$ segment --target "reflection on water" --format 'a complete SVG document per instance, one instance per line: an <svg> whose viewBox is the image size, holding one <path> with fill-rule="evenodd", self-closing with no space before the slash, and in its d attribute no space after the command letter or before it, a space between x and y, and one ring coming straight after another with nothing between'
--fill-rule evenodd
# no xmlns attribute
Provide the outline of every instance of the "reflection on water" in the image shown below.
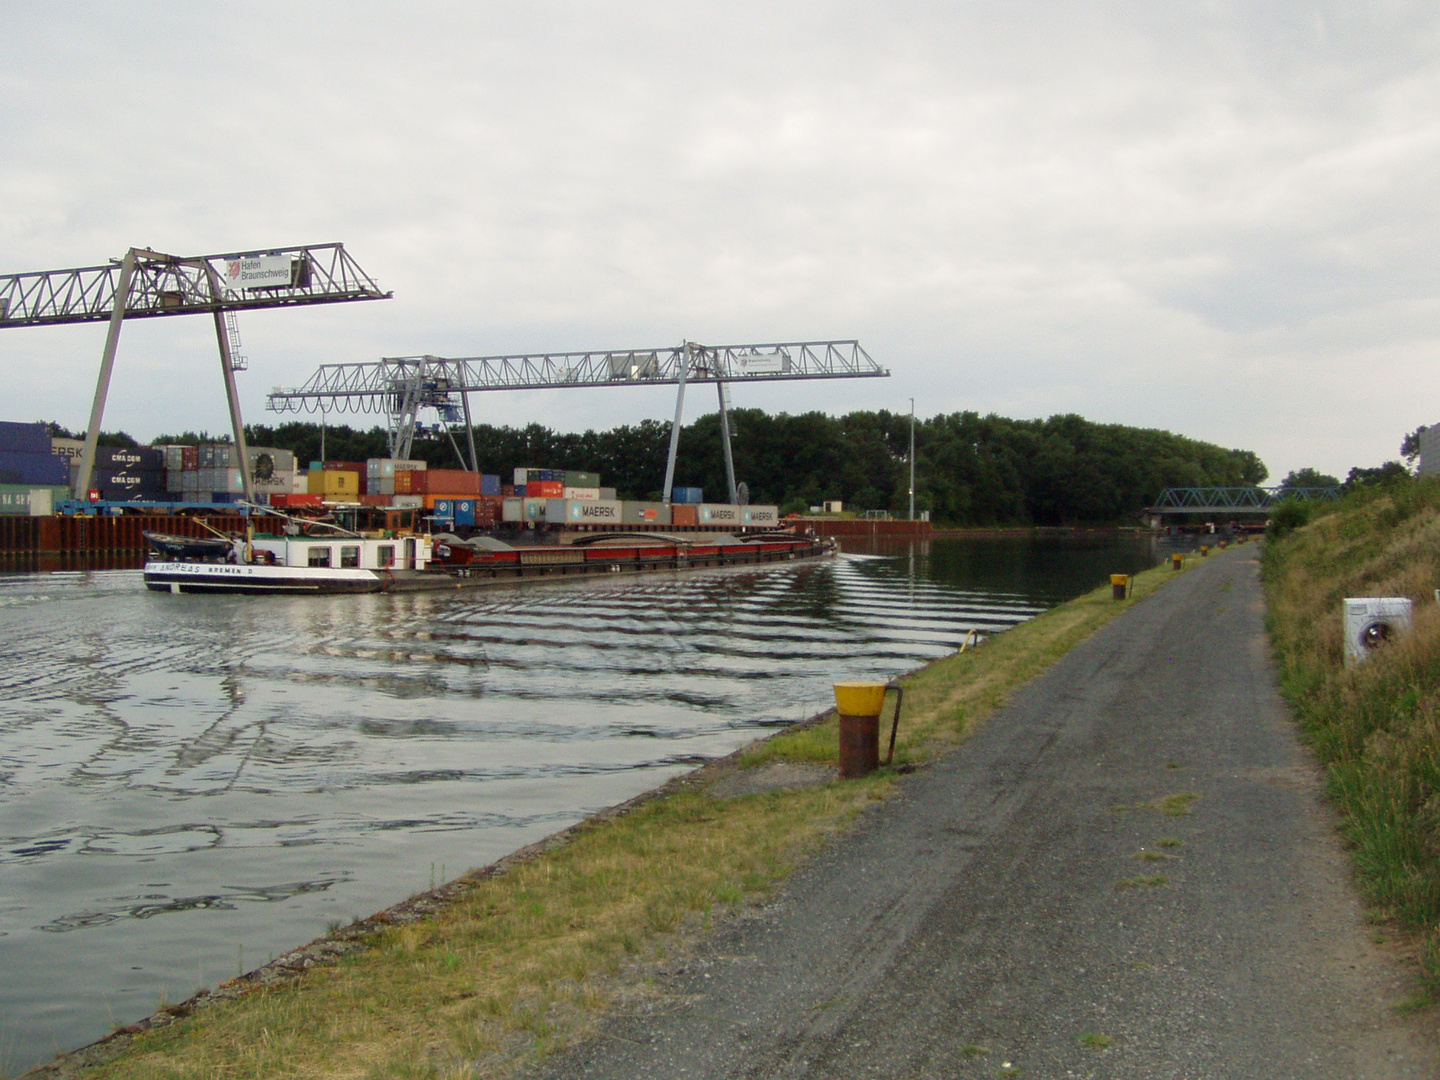
<svg viewBox="0 0 1440 1080"><path fill-rule="evenodd" d="M365 915L474 865L479 866L755 737L829 706L831 682L841 678L887 678L954 650L970 628L997 632L1105 578L1155 561L1145 545L939 541L798 567L580 581L469 592L308 598L175 596L146 592L134 570L0 576L0 1071L15 1070L82 1043L318 935L329 922Z"/></svg>

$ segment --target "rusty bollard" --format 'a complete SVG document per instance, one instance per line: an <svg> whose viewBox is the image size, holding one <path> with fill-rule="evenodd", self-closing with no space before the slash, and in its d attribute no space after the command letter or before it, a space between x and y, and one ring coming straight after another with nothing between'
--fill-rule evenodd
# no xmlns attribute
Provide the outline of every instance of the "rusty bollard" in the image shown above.
<svg viewBox="0 0 1440 1080"><path fill-rule="evenodd" d="M894 689L897 693L895 712L886 764L892 760L903 692L897 683L847 682L833 684L839 717L839 765L841 779L861 778L876 770L880 764L878 754L879 722L887 689Z"/></svg>

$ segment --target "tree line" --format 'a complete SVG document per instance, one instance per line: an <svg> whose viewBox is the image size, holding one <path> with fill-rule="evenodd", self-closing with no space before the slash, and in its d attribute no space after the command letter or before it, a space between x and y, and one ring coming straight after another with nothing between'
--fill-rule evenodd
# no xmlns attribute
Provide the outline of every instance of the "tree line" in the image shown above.
<svg viewBox="0 0 1440 1080"><path fill-rule="evenodd" d="M1253 451L1222 447L1160 430L1091 422L1075 414L1025 421L961 411L915 421L915 507L937 522L966 526L1131 524L1165 487L1258 485L1267 478L1267 469ZM730 414L736 478L746 483L752 502L799 512L833 499L856 511L884 510L901 516L909 512L910 415L879 410L834 417L817 412L772 415L758 409L737 409ZM659 498L671 431L668 422L647 420L602 431L563 434L536 423L520 427L481 425L473 428L480 471L499 474L507 483L515 466L594 471L624 499ZM703 488L711 502L729 499L717 412L682 427L675 484ZM245 433L252 444L289 449L303 463L322 458L320 426L292 421L278 426L248 425ZM324 428L324 459L358 461L389 455L384 428L356 429L341 425ZM460 466L449 440L416 440L412 453L435 468ZM153 443L223 441L200 431L156 437Z"/></svg>

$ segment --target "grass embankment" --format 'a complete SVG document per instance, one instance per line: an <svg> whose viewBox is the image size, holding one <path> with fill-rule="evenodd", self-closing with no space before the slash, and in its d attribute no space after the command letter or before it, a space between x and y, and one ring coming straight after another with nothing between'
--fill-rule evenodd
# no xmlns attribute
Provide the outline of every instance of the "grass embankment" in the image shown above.
<svg viewBox="0 0 1440 1080"><path fill-rule="evenodd" d="M1392 920L1418 941L1423 984L1431 998L1440 997L1440 609L1434 598L1440 583L1440 481L1418 480L1357 494L1322 509L1310 524L1268 544L1264 562L1269 628L1280 670L1281 688L1301 722L1305 736L1326 769L1328 790L1340 813L1342 833L1351 845L1359 890L1379 918ZM1352 668L1344 665L1342 601L1345 597L1406 596L1414 601L1413 631Z"/></svg>
<svg viewBox="0 0 1440 1080"><path fill-rule="evenodd" d="M705 772L624 814L581 825L562 845L491 876L467 880L457 900L425 922L385 928L367 937L366 948L281 985L253 990L232 1001L198 1010L166 1027L136 1035L121 1056L85 1071L87 1076L113 1078L388 1077L474 1077L504 1074L528 1056L555 1049L606 1008L623 1008L645 994L645 964L683 946L686 934L704 930L712 918L768 893L794 865L892 787L898 774L893 766L865 779L725 799L710 793ZM1113 602L1108 585L993 639L983 647L940 660L908 677L895 765L916 763L961 740L1014 689L1174 574L1165 568L1140 574L1128 602ZM836 764L837 727L834 718L776 736L739 754L738 769L755 769L779 762Z"/></svg>

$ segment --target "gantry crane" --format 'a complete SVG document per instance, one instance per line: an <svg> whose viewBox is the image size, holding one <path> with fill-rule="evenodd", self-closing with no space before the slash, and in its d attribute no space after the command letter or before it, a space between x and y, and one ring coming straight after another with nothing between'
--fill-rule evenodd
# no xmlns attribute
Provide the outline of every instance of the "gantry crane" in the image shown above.
<svg viewBox="0 0 1440 1080"><path fill-rule="evenodd" d="M736 383L889 376L855 340L710 346L689 342L662 348L509 355L455 359L433 356L386 358L373 362L323 365L301 388L276 387L268 396L267 408L278 413L323 410L386 413L389 419L389 444L392 457L409 457L420 409L435 408L454 444L453 425L462 423L469 437L469 468L477 469L468 395L477 391L668 385L678 385L675 419L672 425L664 486L664 500L670 502L686 383L714 382L719 400L722 439L731 503L741 501L741 487L736 483L730 437L728 385Z"/></svg>
<svg viewBox="0 0 1440 1080"><path fill-rule="evenodd" d="M207 313L213 316L231 420L247 501L253 501L254 493L234 373L245 365L232 349L236 337L235 312L250 309L389 298L338 243L224 254L183 257L132 247L123 258L104 266L0 276L0 328L109 320L109 326L82 455L76 493L88 491L94 468L97 440L123 319Z"/></svg>

